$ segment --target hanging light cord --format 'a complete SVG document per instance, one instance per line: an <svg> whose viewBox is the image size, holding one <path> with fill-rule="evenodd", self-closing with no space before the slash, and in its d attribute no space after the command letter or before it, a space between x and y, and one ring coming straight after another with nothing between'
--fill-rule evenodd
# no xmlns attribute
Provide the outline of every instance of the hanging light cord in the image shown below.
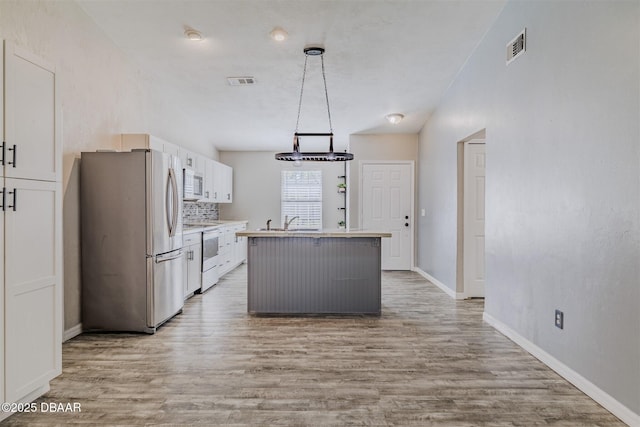
<svg viewBox="0 0 640 427"><path fill-rule="evenodd" d="M325 72L324 61L323 57L325 56L321 55L321 63L322 73L324 84L325 93L327 108L329 125L330 129L330 132L333 133L331 117L329 105L329 101L327 88Z"/></svg>
<svg viewBox="0 0 640 427"><path fill-rule="evenodd" d="M330 132L333 133L331 117L328 94L326 79L324 63L324 57L322 53L320 56L323 81L324 85L325 96L327 108L328 117ZM308 59L308 55L305 55L305 60L300 94L299 101L298 111L296 124L295 131L297 133L299 129L299 123L300 119L304 88L306 76L307 64Z"/></svg>
<svg viewBox="0 0 640 427"><path fill-rule="evenodd" d="M299 100L299 104L295 131L297 134L299 129L299 124L303 95L306 72L308 56L306 54L305 56L304 68L303 72L301 88Z"/></svg>

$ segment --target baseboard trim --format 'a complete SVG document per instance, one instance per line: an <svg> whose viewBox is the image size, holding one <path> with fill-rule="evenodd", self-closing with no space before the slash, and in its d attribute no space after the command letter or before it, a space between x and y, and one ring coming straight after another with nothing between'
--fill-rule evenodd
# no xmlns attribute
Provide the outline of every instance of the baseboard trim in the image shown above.
<svg viewBox="0 0 640 427"><path fill-rule="evenodd" d="M557 359L533 343L528 340L506 325L489 314L485 312L483 315L483 320L560 375L617 417L622 421L630 426L640 426L640 414L635 413L610 395Z"/></svg>
<svg viewBox="0 0 640 427"><path fill-rule="evenodd" d="M82 326L82 322L64 331L63 336L63 342L65 342L79 335L83 332Z"/></svg>
<svg viewBox="0 0 640 427"><path fill-rule="evenodd" d="M414 267L413 270L429 281L435 285L443 291L452 298L459 300L461 299L465 299L464 293L457 293L453 290L445 285L441 282L435 278L418 267Z"/></svg>

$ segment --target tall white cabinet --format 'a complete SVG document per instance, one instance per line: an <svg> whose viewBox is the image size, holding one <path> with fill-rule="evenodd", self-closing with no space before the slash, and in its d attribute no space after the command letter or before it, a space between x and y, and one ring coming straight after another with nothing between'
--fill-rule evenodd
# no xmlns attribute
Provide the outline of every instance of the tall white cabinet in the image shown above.
<svg viewBox="0 0 640 427"><path fill-rule="evenodd" d="M49 390L49 381L61 373L61 355L63 319L62 290L62 164L60 112L55 69L51 64L5 41L2 54L4 67L0 67L2 96L4 103L0 107L0 114L4 119L0 126L4 144L0 152L1 208L0 241L0 284L2 288L0 295L0 329L4 331L0 340L0 402L31 401ZM1 420L11 413L0 413Z"/></svg>

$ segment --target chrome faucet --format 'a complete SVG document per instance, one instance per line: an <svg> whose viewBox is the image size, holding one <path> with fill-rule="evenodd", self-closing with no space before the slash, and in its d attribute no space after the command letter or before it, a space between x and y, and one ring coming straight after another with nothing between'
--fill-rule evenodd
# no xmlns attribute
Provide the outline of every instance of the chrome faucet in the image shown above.
<svg viewBox="0 0 640 427"><path fill-rule="evenodd" d="M272 220L270 219L268 219L266 223L266 230L269 231L270 229L270 225Z"/></svg>
<svg viewBox="0 0 640 427"><path fill-rule="evenodd" d="M288 220L288 216L286 214L285 216L284 225L284 229L285 231L288 230L290 225L294 220L299 218L299 216L295 216L290 219L292 220Z"/></svg>

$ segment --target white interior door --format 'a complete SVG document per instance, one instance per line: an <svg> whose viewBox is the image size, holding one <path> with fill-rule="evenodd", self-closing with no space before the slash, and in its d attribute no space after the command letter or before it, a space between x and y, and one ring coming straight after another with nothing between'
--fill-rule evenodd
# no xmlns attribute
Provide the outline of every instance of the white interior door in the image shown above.
<svg viewBox="0 0 640 427"><path fill-rule="evenodd" d="M464 143L464 241L464 251L463 255L464 263L464 293L466 297L484 297L485 275L485 147L484 140L476 139Z"/></svg>
<svg viewBox="0 0 640 427"><path fill-rule="evenodd" d="M387 231L392 233L392 238L382 238L382 270L410 270L412 266L413 228L412 208L413 182L413 169L411 163L362 163L360 172L362 177L361 194L361 225L363 229Z"/></svg>

